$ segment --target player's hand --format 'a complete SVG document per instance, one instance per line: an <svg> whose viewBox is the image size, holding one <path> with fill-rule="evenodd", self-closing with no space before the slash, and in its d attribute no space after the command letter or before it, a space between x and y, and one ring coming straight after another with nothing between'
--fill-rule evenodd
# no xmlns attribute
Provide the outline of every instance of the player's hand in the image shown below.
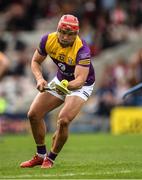
<svg viewBox="0 0 142 180"><path fill-rule="evenodd" d="M37 88L40 92L44 92L45 90L45 88L43 88L47 86L47 81L42 78L38 80L37 81Z"/></svg>
<svg viewBox="0 0 142 180"><path fill-rule="evenodd" d="M68 87L68 81L67 80L63 80L59 83L61 84L55 84L56 90L57 93L61 95L66 95L71 93L69 89L68 91L67 85Z"/></svg>

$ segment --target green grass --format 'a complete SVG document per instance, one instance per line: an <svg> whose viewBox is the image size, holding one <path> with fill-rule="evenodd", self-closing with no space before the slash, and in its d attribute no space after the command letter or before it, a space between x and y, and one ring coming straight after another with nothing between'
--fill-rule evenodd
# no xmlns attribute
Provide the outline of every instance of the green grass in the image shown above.
<svg viewBox="0 0 142 180"><path fill-rule="evenodd" d="M50 169L41 169L39 166L34 168L24 169L20 168L19 165L22 161L29 160L35 152L35 145L31 135L12 135L0 137L0 178L3 179L96 179L133 179L142 178L142 135L128 135L114 136L106 134L71 134L69 139L67 143L62 151L59 155L56 161L54 168ZM47 137L46 142L51 143L51 135Z"/></svg>

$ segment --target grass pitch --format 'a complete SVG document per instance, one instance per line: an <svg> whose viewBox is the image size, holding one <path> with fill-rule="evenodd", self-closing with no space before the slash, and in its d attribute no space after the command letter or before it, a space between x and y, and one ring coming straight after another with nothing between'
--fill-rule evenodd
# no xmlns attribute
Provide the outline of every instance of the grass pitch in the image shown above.
<svg viewBox="0 0 142 180"><path fill-rule="evenodd" d="M40 166L32 168L25 168L23 169L19 167L20 163L31 158L35 152L35 145L31 135L12 135L0 137L0 179L133 179L142 178L142 135L128 135L114 136L107 134L70 134L68 141L64 148L56 160L54 168L50 169L41 169ZM45 140L50 148L51 140L51 134Z"/></svg>

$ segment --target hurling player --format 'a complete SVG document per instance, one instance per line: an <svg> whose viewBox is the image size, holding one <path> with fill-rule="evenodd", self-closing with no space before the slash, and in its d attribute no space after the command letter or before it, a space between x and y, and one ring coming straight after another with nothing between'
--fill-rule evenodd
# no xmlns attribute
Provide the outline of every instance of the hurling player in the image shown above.
<svg viewBox="0 0 142 180"><path fill-rule="evenodd" d="M90 55L90 50L88 46L84 40L79 37L79 24L78 20L75 16L67 14L62 16L58 24L57 31L47 34L42 37L40 42L39 47L35 52L33 56L31 65L31 69L35 77L37 84L37 88L39 92L35 98L29 110L28 115L30 122L33 135L36 145L37 151L35 156L31 159L27 161L21 163L21 168L35 167L33 166L41 165L41 168L51 168L53 165L55 160L59 153L62 149L68 138L69 132L69 125L80 111L85 102L86 102L92 93L95 80L94 68L91 62ZM46 150L45 139L46 131L44 119L45 115L51 111L58 107L63 104L62 108L58 114L57 121L57 127L52 140L52 146L50 151ZM47 55L51 57L51 58L58 68L57 74L52 81L48 83L43 77L41 67L41 65L46 58ZM65 94L56 88L51 91L45 91L46 86L50 87L54 84L61 86L66 89L71 93Z"/></svg>

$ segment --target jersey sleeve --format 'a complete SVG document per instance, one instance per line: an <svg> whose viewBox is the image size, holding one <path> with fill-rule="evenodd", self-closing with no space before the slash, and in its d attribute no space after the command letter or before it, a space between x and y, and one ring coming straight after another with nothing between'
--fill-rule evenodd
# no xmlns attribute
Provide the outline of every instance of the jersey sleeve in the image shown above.
<svg viewBox="0 0 142 180"><path fill-rule="evenodd" d="M40 55L45 56L47 56L46 48L44 47L46 47L46 43L48 38L48 34L47 34L43 36L42 37L40 41L38 49L37 49Z"/></svg>
<svg viewBox="0 0 142 180"><path fill-rule="evenodd" d="M90 57L91 59L90 49L85 41L83 41L83 45L78 52L76 60L76 64L79 65L87 67L91 66L90 65Z"/></svg>

